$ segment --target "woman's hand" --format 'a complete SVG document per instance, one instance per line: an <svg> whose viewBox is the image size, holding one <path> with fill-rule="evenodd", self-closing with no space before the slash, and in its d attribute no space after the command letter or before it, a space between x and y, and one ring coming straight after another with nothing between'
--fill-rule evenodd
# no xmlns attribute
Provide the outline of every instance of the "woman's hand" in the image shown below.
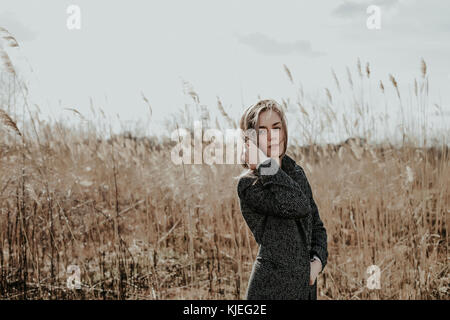
<svg viewBox="0 0 450 320"><path fill-rule="evenodd" d="M259 148L256 145L250 138L245 144L244 147L243 157L244 157L243 161L248 164L249 168L253 170L256 169L257 165L262 162L270 158ZM254 157L257 156L257 159Z"/></svg>
<svg viewBox="0 0 450 320"><path fill-rule="evenodd" d="M250 138L245 144L244 147L243 158L242 160L249 165L249 168L253 170L256 169L257 165L262 162L270 158L259 148L256 145ZM280 167L280 157L273 158L277 163ZM250 158L250 153L256 151L257 159L255 159L255 155L251 154L254 156Z"/></svg>
<svg viewBox="0 0 450 320"><path fill-rule="evenodd" d="M319 260L315 260L311 262L310 261L311 266L310 271L310 285L313 285L318 275L322 269L322 265L320 261Z"/></svg>

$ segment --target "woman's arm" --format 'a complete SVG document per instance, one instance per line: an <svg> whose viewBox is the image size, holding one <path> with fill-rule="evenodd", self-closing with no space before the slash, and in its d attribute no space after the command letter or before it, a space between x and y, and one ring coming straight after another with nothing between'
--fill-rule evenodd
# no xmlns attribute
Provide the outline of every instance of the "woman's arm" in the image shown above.
<svg viewBox="0 0 450 320"><path fill-rule="evenodd" d="M250 208L241 200L240 205L241 212L248 226L253 234L255 239L258 244L262 244L263 234L264 236L265 224L266 226L268 216L262 215L254 212L254 210Z"/></svg>
<svg viewBox="0 0 450 320"><path fill-rule="evenodd" d="M241 203L249 207L259 214L276 216L280 218L301 220L311 213L311 209L309 199L303 192L300 187L287 173L280 169L275 159L269 158L257 165L256 170L257 178L261 180L261 185L257 183L253 177L243 177L239 180L238 187L238 193ZM274 174L265 174L270 170Z"/></svg>
<svg viewBox="0 0 450 320"><path fill-rule="evenodd" d="M327 235L326 230L321 219L320 218L318 210L314 200L311 200L312 212L313 221L312 222L312 229L311 252L312 255L316 254L321 261L322 265L322 271L327 263L328 254L327 247Z"/></svg>

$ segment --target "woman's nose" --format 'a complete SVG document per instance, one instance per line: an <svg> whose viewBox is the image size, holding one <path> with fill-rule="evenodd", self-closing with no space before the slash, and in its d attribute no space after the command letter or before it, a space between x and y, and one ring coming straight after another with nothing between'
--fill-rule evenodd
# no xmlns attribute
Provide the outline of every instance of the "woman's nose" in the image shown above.
<svg viewBox="0 0 450 320"><path fill-rule="evenodd" d="M279 131L273 129L271 130L269 130L267 137L269 145L270 144L278 144L279 142L280 136ZM269 132L272 131L273 130L273 132ZM273 142L272 140L273 138Z"/></svg>

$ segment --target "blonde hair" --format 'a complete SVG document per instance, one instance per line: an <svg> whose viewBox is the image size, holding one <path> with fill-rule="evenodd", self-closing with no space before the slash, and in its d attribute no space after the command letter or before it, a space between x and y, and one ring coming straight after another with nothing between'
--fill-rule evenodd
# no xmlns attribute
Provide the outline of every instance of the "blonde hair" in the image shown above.
<svg viewBox="0 0 450 320"><path fill-rule="evenodd" d="M284 136L284 141L283 152L280 156L280 159L282 159L286 153L287 149L288 138L287 121L283 110L279 103L272 99L259 100L256 104L248 106L241 117L239 124L244 144L248 141L249 137L245 132L250 129L255 129L256 132L259 132L259 122L258 124L259 115L264 111L271 110L276 112L280 115ZM249 168L248 164L244 162L240 165L249 170L245 170L238 178L248 173L254 171ZM257 144L259 148L259 135L257 135Z"/></svg>

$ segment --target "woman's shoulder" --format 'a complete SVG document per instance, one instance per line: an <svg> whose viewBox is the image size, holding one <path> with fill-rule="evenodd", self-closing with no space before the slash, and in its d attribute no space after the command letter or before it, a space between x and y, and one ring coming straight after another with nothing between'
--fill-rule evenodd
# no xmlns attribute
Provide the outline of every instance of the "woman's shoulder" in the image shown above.
<svg viewBox="0 0 450 320"><path fill-rule="evenodd" d="M288 155L289 154L285 154L285 155L283 158L283 164L285 169L286 167L286 171L296 171L301 172L306 178L305 172L301 165L295 161L293 157Z"/></svg>

